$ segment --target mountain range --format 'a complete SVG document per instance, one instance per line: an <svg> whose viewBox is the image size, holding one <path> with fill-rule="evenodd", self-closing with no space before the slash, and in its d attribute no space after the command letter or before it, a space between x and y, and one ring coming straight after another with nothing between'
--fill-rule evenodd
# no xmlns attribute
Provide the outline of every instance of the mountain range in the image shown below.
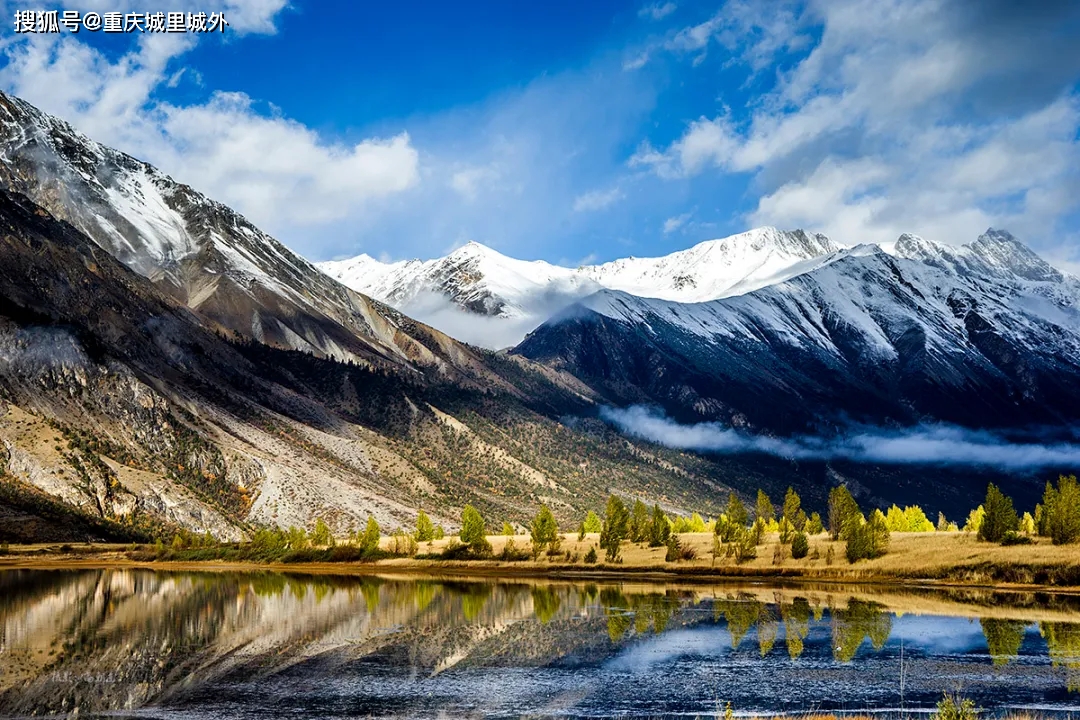
<svg viewBox="0 0 1080 720"><path fill-rule="evenodd" d="M526 521L543 502L564 522L575 522L612 492L660 503L673 513L716 512L731 488L748 496L760 487L778 495L789 483L800 488L808 505L821 507L830 486L842 481L869 504L924 502L928 510L965 512L991 478L1024 498L1041 488L1040 473L874 463L839 458L802 460L767 453L711 454L673 449L603 421L607 409L647 404L681 423L703 422L773 438L867 426L902 428L941 422L978 430L1038 427L1068 431L1080 411L1080 285L1001 230L959 248L905 235L888 246L845 246L816 233L761 228L659 258L630 258L576 268L514 260L473 242L438 260L383 263L366 256L315 266L233 211L130 156L100 144L17 98L0 96L0 442L0 524L7 539L140 536L176 526L236 538L261 525L309 525L319 516L342 534L374 515L385 527L411 526L421 506L450 528L465 502L479 506L491 520Z"/></svg>

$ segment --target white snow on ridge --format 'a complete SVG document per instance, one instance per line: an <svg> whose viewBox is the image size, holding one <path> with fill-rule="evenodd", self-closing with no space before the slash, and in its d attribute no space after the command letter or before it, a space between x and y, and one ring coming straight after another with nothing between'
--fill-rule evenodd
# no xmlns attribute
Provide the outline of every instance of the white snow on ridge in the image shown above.
<svg viewBox="0 0 1080 720"><path fill-rule="evenodd" d="M525 334L570 304L606 288L638 296L678 302L700 302L747 292L814 269L843 248L822 235L762 228L726 238L704 242L686 250L656 258L629 258L598 265L568 268L541 261L524 261L511 258L473 241L443 258L383 263L365 254L343 261L318 263L320 269L349 287L387 303L460 339L494 348L518 343ZM486 317L507 321L500 325L482 321L483 328L468 327L469 318Z"/></svg>

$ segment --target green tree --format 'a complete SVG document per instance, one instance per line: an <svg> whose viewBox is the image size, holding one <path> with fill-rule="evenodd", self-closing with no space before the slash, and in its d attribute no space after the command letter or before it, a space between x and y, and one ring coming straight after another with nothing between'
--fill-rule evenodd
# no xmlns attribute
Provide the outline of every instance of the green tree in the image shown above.
<svg viewBox="0 0 1080 720"><path fill-rule="evenodd" d="M763 490L759 489L757 493L756 504L756 518L762 519L766 523L775 519L775 509L769 497Z"/></svg>
<svg viewBox="0 0 1080 720"><path fill-rule="evenodd" d="M817 535L824 531L821 515L817 512L813 512L808 520L805 531L808 535Z"/></svg>
<svg viewBox="0 0 1080 720"><path fill-rule="evenodd" d="M1027 535L1031 535L1035 534L1035 522L1031 512L1025 512L1022 516L1020 522L1020 532L1021 532Z"/></svg>
<svg viewBox="0 0 1080 720"><path fill-rule="evenodd" d="M306 531L302 528L290 526L286 532L288 545L288 548L293 551L305 549L309 546L309 540Z"/></svg>
<svg viewBox="0 0 1080 720"><path fill-rule="evenodd" d="M717 519L713 531L720 537L723 542L731 542L740 528L745 527L748 521L748 512L745 506L735 493L730 492L725 512Z"/></svg>
<svg viewBox="0 0 1080 720"><path fill-rule="evenodd" d="M484 519L478 510L471 505L466 505L463 511L461 530L459 535L461 542L468 546L473 553L480 554L490 550L490 545L486 538L486 528Z"/></svg>
<svg viewBox="0 0 1080 720"><path fill-rule="evenodd" d="M1012 500L1003 494L994 484L990 483L987 489L987 494L984 502L985 514L978 531L978 539L993 542L1001 542L1007 532L1015 532L1019 526L1019 519L1015 510Z"/></svg>
<svg viewBox="0 0 1080 720"><path fill-rule="evenodd" d="M599 533L602 528L602 521L595 511L589 510L583 524L585 533Z"/></svg>
<svg viewBox="0 0 1080 720"><path fill-rule="evenodd" d="M650 539L649 543L650 547L660 547L665 545L669 536L671 531L671 527L666 516L656 503L653 509L650 531Z"/></svg>
<svg viewBox="0 0 1080 720"><path fill-rule="evenodd" d="M782 545L790 544L796 531L792 522L786 517L782 516L779 523L779 540Z"/></svg>
<svg viewBox="0 0 1080 720"><path fill-rule="evenodd" d="M862 515L857 503L846 487L841 485L834 488L830 491L828 505L828 517L830 534L833 540L846 538L846 534L862 523Z"/></svg>
<svg viewBox="0 0 1080 720"><path fill-rule="evenodd" d="M978 507L972 510L969 514L963 529L964 532L973 532L978 533L982 524L985 514L985 510L983 505L979 505Z"/></svg>
<svg viewBox="0 0 1080 720"><path fill-rule="evenodd" d="M318 547L326 547L334 545L333 538L326 522L321 518L317 518L314 525L310 538L312 544Z"/></svg>
<svg viewBox="0 0 1080 720"><path fill-rule="evenodd" d="M782 510L782 517L787 519L794 531L803 531L807 520L805 513L801 507L801 499L791 486L786 492Z"/></svg>
<svg viewBox="0 0 1080 720"><path fill-rule="evenodd" d="M931 532L935 531L935 526L928 518L923 510L917 505L905 506L904 513L909 532Z"/></svg>
<svg viewBox="0 0 1080 720"><path fill-rule="evenodd" d="M621 543L627 538L629 521L629 513L621 499L612 494L607 502L604 520L600 535L600 546L605 552L607 562L614 562L618 559Z"/></svg>
<svg viewBox="0 0 1080 720"><path fill-rule="evenodd" d="M367 552L373 552L379 548L380 540L380 528L378 523L373 516L369 516L365 529L360 538L359 546L362 551Z"/></svg>
<svg viewBox="0 0 1080 720"><path fill-rule="evenodd" d="M504 536L511 537L516 535L516 531L513 525L509 521L504 521L502 525L502 535Z"/></svg>
<svg viewBox="0 0 1080 720"><path fill-rule="evenodd" d="M749 528L738 526L735 530L730 541L727 545L729 555L734 557L738 565L757 556L756 543L754 532Z"/></svg>
<svg viewBox="0 0 1080 720"><path fill-rule="evenodd" d="M631 541L637 543L649 541L650 527L649 511L647 507L640 499L635 499L631 513L628 528L628 536Z"/></svg>
<svg viewBox="0 0 1080 720"><path fill-rule="evenodd" d="M558 528L556 520L550 509L544 504L534 518L531 524L531 538L534 554L539 554L547 546L555 542L558 538Z"/></svg>
<svg viewBox="0 0 1080 720"><path fill-rule="evenodd" d="M416 527L416 538L418 542L431 542L434 538L434 528L430 518L422 508L418 512Z"/></svg>
<svg viewBox="0 0 1080 720"><path fill-rule="evenodd" d="M1040 515L1040 533L1051 537L1054 545L1067 544L1080 540L1080 487L1075 476L1059 476L1057 489L1048 481L1044 494Z"/></svg>
<svg viewBox="0 0 1080 720"><path fill-rule="evenodd" d="M693 512L688 522L688 532L695 533L700 533L705 532L706 528L705 521L699 513Z"/></svg>
<svg viewBox="0 0 1080 720"><path fill-rule="evenodd" d="M890 538L885 516L880 510L874 510L871 514L870 519L864 522L845 521L846 547L846 555L849 562L853 563L859 560L879 557L887 552Z"/></svg>
<svg viewBox="0 0 1080 720"><path fill-rule="evenodd" d="M890 532L908 532L908 522L903 510L900 509L897 505L893 504L888 510L886 514L886 523Z"/></svg>

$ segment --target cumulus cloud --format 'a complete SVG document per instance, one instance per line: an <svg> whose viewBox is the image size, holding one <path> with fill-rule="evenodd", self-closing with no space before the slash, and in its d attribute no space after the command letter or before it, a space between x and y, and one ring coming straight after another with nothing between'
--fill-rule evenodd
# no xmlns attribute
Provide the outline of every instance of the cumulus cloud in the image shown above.
<svg viewBox="0 0 1080 720"><path fill-rule="evenodd" d="M1080 98L1077 93L1080 53L1074 35L1080 28L1080 6L1062 0L1027 6L998 0L982 4L950 0L836 0L777 6L729 0L714 17L676 32L664 45L668 52L696 57L716 45L754 72L777 67L775 84L756 99L750 114L735 121L728 113L691 120L679 137L658 148L645 142L629 162L667 179L689 178L708 171L751 174L759 200L746 217L750 225L805 226L849 242L892 240L914 226L923 235L945 241L968 242L989 225L1006 226L1026 236L1050 240L1060 222L1080 208ZM789 66L776 65L781 58L793 59Z"/></svg>
<svg viewBox="0 0 1080 720"><path fill-rule="evenodd" d="M801 436L786 438L756 435L711 422L687 425L676 423L655 408L633 406L626 408L602 408L601 417L627 434L674 448L724 454L760 453L788 459L805 460L845 460L876 463L979 466L1018 470L1080 465L1080 444L1065 442L1042 442L1030 436L1027 443L1012 441L994 433L944 425L925 425L899 430L876 428L853 428L849 433L833 437Z"/></svg>
<svg viewBox="0 0 1080 720"><path fill-rule="evenodd" d="M185 82L184 69L174 69L174 62L201 41L196 34L140 36L126 53L112 58L72 36L31 35L2 45L8 63L0 72L0 86L69 122L93 138L145 160L180 180L231 206L272 233L339 220L361 213L375 203L411 188L419 182L419 155L406 132L348 144L324 139L313 130L270 109L263 111L245 93L215 92L204 102L178 106L155 98L155 90ZM232 0L223 6L232 33L275 33L275 20L285 4L284 0ZM139 2L108 3L108 10L157 10ZM86 2L67 6L100 11L102 3ZM169 9L196 9L191 3L177 3Z"/></svg>

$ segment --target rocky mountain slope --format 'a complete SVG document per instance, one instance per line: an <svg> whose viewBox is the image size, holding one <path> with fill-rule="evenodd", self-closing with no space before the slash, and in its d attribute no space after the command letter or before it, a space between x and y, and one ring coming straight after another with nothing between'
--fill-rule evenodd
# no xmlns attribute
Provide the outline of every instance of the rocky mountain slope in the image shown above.
<svg viewBox="0 0 1080 720"><path fill-rule="evenodd" d="M201 317L122 264L78 230L23 197L0 192L0 482L43 493L82 514L137 532L179 527L235 538L257 525L308 525L321 516L341 535L373 516L386 528L411 527L421 506L451 529L467 501L480 507L493 520L526 521L544 501L566 522L601 504L610 490L657 500L672 508L710 508L720 502L728 482L756 477L756 472L733 472L691 456L629 443L595 420L588 391L557 373L522 359L475 353L450 376L437 367L372 368L228 337L207 327ZM573 428L554 419L568 414L584 418ZM3 540L26 539L5 524Z"/></svg>
<svg viewBox="0 0 1080 720"><path fill-rule="evenodd" d="M656 402L681 419L710 420L782 433L814 432L853 422L874 424L943 421L974 427L1018 427L1030 424L1066 424L1080 418L1080 282L1059 273L1006 233L990 231L971 245L955 249L904 236L889 253L873 245L828 254L816 269L745 294L699 304L675 303L604 290L586 298L535 330L514 352L572 373L613 403Z"/></svg>
<svg viewBox="0 0 1080 720"><path fill-rule="evenodd" d="M0 187L23 194L59 219L66 220L131 269L149 279L166 294L189 307L213 327L277 347L306 351L376 367L435 366L450 372L459 364L469 365L473 360L445 336L415 324L395 311L340 285L227 207L174 180L147 164L92 140L63 121L42 112L19 99L0 92Z"/></svg>

